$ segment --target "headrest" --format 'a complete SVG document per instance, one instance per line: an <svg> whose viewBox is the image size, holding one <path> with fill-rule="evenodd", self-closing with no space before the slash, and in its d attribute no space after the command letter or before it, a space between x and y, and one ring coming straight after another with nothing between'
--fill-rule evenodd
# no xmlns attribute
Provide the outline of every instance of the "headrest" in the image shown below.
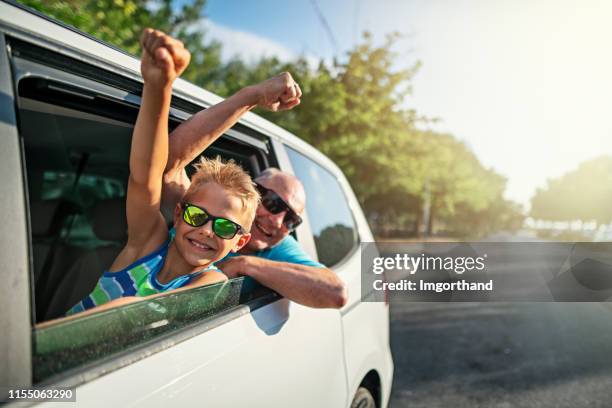
<svg viewBox="0 0 612 408"><path fill-rule="evenodd" d="M102 240L118 241L122 242L127 239L127 225L126 212L125 197L102 200L97 202L93 210L93 230L96 236Z"/></svg>
<svg viewBox="0 0 612 408"><path fill-rule="evenodd" d="M54 200L35 201L30 204L31 216L31 223L32 235L36 237L42 237L51 235L53 233L52 228L53 221L61 200L59 199L52 199Z"/></svg>

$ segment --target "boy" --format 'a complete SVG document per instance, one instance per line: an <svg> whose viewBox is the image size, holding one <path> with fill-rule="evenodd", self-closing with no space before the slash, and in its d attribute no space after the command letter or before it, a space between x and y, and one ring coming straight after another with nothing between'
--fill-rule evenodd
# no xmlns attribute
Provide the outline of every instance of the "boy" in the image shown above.
<svg viewBox="0 0 612 408"><path fill-rule="evenodd" d="M128 183L127 204L128 241L107 272L103 274L92 293L72 308L67 314L73 314L105 304L99 310L135 301L137 297L147 296L179 288L200 286L224 281L228 278L213 266L214 262L243 247L250 238L250 230L258 203L259 196L248 174L234 163L223 163L218 160L202 160L196 167L191 186L174 210L174 228L169 232L160 210L162 179L168 156L168 119L173 81L182 73L189 63L190 55L180 42L157 30L145 29L141 39L143 50L141 70L144 81L142 103L134 130L130 158L130 175Z"/></svg>

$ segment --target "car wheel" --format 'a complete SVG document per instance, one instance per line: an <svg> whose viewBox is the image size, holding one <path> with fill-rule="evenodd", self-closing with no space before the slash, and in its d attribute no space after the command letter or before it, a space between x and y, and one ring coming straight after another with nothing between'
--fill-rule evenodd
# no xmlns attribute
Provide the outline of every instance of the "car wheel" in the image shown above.
<svg viewBox="0 0 612 408"><path fill-rule="evenodd" d="M350 408L376 408L376 404L374 399L372 395L369 390L363 387L359 387L357 391L351 404Z"/></svg>

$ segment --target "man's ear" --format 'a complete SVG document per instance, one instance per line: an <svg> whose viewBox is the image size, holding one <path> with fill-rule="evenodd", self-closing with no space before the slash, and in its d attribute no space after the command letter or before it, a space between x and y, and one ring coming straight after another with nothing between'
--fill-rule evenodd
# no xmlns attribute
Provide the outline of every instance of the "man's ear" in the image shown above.
<svg viewBox="0 0 612 408"><path fill-rule="evenodd" d="M251 233L240 234L239 238L234 246L231 250L231 252L235 253L237 252L245 246L249 241L251 237Z"/></svg>

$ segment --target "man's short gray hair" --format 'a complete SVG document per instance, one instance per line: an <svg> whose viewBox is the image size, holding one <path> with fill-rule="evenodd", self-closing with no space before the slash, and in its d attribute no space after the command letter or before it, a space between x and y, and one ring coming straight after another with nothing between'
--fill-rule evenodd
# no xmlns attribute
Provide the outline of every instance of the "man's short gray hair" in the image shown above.
<svg viewBox="0 0 612 408"><path fill-rule="evenodd" d="M279 183L277 187L280 185L283 190L293 198L288 198L297 207L292 209L299 214L304 210L306 199L305 189L301 181L294 175L283 171L277 168L270 167L261 172L255 179L255 182L261 182L270 180L270 182Z"/></svg>
<svg viewBox="0 0 612 408"><path fill-rule="evenodd" d="M283 172L277 168L272 167L268 167L270 168L267 168L258 175L255 179L258 180L263 180L272 178L277 175L282 174L288 174Z"/></svg>

